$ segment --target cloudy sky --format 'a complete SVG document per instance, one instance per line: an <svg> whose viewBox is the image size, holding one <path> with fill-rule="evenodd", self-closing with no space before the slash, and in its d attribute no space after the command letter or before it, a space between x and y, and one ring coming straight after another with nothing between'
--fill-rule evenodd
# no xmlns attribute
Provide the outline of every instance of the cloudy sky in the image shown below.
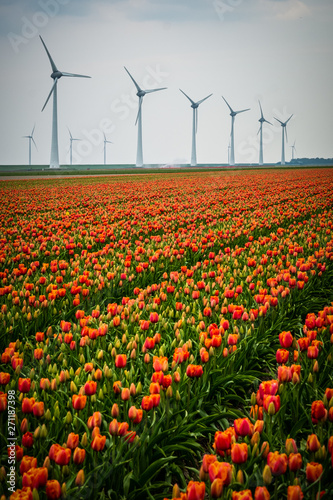
<svg viewBox="0 0 333 500"><path fill-rule="evenodd" d="M73 163L103 164L103 131L112 143L107 146L107 163L135 163L137 140L136 114L138 100L135 87L125 71L125 65L141 87L147 89L163 87L168 89L145 96L143 106L143 142L144 162L148 164L185 163L190 161L192 109L188 100L180 92L179 87L196 102L213 92L211 97L200 106L197 139L197 158L199 163L227 163L230 134L230 115L222 94L235 110L247 108L251 110L236 117L235 130L235 154L237 163L258 161L259 98L263 107L265 118L274 124L265 126L264 141L264 159L268 162L280 161L281 154L281 127L273 116L283 120L294 114L288 126L287 161L291 155L291 145L296 141L297 157L333 157L332 125L333 107L332 91L333 71L333 0L0 0L1 97L0 102L0 164L26 164L28 160L28 140L23 138L36 126L34 135L38 150L32 149L32 164L47 164L50 160L52 99L41 113L52 84L50 63L38 35L42 36L59 70L89 75L92 79L62 78L58 84L59 155L61 164L69 163L69 127L73 136L82 140L74 143Z"/></svg>

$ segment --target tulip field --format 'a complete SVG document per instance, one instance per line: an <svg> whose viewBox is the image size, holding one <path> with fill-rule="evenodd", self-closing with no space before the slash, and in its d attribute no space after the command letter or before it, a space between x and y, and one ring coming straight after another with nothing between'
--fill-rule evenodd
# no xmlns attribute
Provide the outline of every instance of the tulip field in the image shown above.
<svg viewBox="0 0 333 500"><path fill-rule="evenodd" d="M280 170L170 173L104 177L9 181L1 182L0 233L0 500L34 499L189 500L219 499L230 500L316 500L333 498L333 169Z"/></svg>

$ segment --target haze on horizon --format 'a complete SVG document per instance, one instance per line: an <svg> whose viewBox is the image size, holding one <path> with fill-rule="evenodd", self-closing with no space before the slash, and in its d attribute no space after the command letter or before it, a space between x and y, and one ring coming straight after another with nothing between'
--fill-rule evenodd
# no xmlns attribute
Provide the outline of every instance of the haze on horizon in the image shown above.
<svg viewBox="0 0 333 500"><path fill-rule="evenodd" d="M40 112L52 85L50 64L39 37L42 36L56 64L61 71L90 75L91 79L62 78L58 85L58 123L60 164L68 164L70 139L67 126L75 138L84 139L73 144L73 164L103 164L103 131L110 142L107 152L108 163L119 164L136 163L137 129L135 122L138 106L135 87L124 69L125 65L143 89L166 87L169 89L145 97L142 110L144 164L189 163L191 155L191 109L180 88L196 101L211 93L212 97L200 108L196 142L198 163L227 163L230 134L230 115L222 94L235 110L251 108L249 112L237 116L235 124L235 149L236 163L257 163L259 158L259 98L266 118L274 124L264 127L264 162L279 162L281 157L281 126L273 117L283 120L294 114L288 125L288 142L286 146L286 161L291 161L291 145L296 141L296 157L333 157L332 130L333 102L332 98L333 56L333 5L331 0L57 0L0 0L0 49L2 56L0 126L0 165L28 164L28 140L21 137L28 135L36 123L34 137L39 151L32 146L32 164L48 164L50 159L52 102Z"/></svg>

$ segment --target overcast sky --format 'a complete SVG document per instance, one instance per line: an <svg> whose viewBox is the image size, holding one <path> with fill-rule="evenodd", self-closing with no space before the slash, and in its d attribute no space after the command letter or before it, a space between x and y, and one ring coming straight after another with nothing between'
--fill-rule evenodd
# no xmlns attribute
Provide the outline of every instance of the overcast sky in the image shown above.
<svg viewBox="0 0 333 500"><path fill-rule="evenodd" d="M59 70L89 75L92 79L62 78L58 83L58 119L60 164L69 163L69 126L73 137L83 139L74 143L73 163L103 164L103 131L112 143L107 146L107 163L135 163L137 142L136 118L138 101L134 85L125 71L125 65L141 87L147 89L163 87L168 89L145 96L143 104L143 151L145 164L185 163L190 161L192 116L191 104L178 89L182 88L195 102L213 92L212 97L200 105L197 138L197 163L227 163L231 119L222 94L236 111L247 107L252 110L235 117L235 154L237 163L258 162L259 136L259 98L266 118L274 125L265 124L264 143L264 161L277 162L281 157L281 127L273 116L283 120L294 114L288 125L288 142L285 160L290 161L292 144L296 141L297 157L333 157L332 125L333 107L332 91L333 73L333 0L0 0L1 105L0 110L0 164L28 164L28 140L23 138L36 125L34 136L38 149L32 149L32 164L47 164L50 160L52 99L41 113L52 84L50 63L38 35L42 36Z"/></svg>

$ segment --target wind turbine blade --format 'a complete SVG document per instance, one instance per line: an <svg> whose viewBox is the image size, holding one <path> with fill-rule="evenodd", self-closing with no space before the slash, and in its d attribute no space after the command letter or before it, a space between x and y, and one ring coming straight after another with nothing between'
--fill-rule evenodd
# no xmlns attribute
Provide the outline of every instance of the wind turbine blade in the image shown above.
<svg viewBox="0 0 333 500"><path fill-rule="evenodd" d="M209 95L203 99L197 102L196 104L199 105L211 96L213 94L211 94Z"/></svg>
<svg viewBox="0 0 333 500"><path fill-rule="evenodd" d="M282 126L283 124L283 122L275 117L273 118L278 121Z"/></svg>
<svg viewBox="0 0 333 500"><path fill-rule="evenodd" d="M107 142L106 137L104 132L103 131L104 141L105 142Z"/></svg>
<svg viewBox="0 0 333 500"><path fill-rule="evenodd" d="M262 122L261 124L258 131L257 136L259 134L262 128Z"/></svg>
<svg viewBox="0 0 333 500"><path fill-rule="evenodd" d="M259 103L261 114L261 118L264 118L263 115L262 107L260 101L261 100L258 101Z"/></svg>
<svg viewBox="0 0 333 500"><path fill-rule="evenodd" d="M32 137L35 129L35 123L31 133L31 137Z"/></svg>
<svg viewBox="0 0 333 500"><path fill-rule="evenodd" d="M50 92L44 105L42 109L42 111L43 111L47 104L51 96L54 91L55 87L57 84L58 79L56 78Z"/></svg>
<svg viewBox="0 0 333 500"><path fill-rule="evenodd" d="M49 59L53 72L59 71L58 70L48 50L41 36L40 37L40 38L45 49Z"/></svg>
<svg viewBox="0 0 333 500"><path fill-rule="evenodd" d="M69 128L70 127L67 127L69 132L70 138L72 140L73 140L71 132Z"/></svg>
<svg viewBox="0 0 333 500"><path fill-rule="evenodd" d="M224 97L222 96L223 99L229 108L232 114L234 111L233 110Z"/></svg>
<svg viewBox="0 0 333 500"><path fill-rule="evenodd" d="M137 115L135 123L135 125L137 124L139 117L141 113L141 112L143 97L139 97L139 106Z"/></svg>
<svg viewBox="0 0 333 500"><path fill-rule="evenodd" d="M265 122L271 125L274 125L272 123L266 120L265 121Z"/></svg>
<svg viewBox="0 0 333 500"><path fill-rule="evenodd" d="M125 66L124 68L132 80L136 87L138 92L142 91L141 90L141 89L137 83L129 72Z"/></svg>
<svg viewBox="0 0 333 500"><path fill-rule="evenodd" d="M198 108L195 108L195 130L197 134L198 126Z"/></svg>
<svg viewBox="0 0 333 500"><path fill-rule="evenodd" d="M160 88L156 89L144 90L144 91L146 94L151 93L162 90L167 89L168 88Z"/></svg>
<svg viewBox="0 0 333 500"><path fill-rule="evenodd" d="M69 77L73 77L88 78L92 78L89 76L84 75L69 73L65 72L61 72L62 74L62 76Z"/></svg>
<svg viewBox="0 0 333 500"><path fill-rule="evenodd" d="M286 141L288 142L288 138L287 129L288 128L284 127L286 137Z"/></svg>
<svg viewBox="0 0 333 500"><path fill-rule="evenodd" d="M187 94L180 89L179 89L188 99L193 105L196 104Z"/></svg>
<svg viewBox="0 0 333 500"><path fill-rule="evenodd" d="M30 136L22 136L22 138L30 138Z"/></svg>
<svg viewBox="0 0 333 500"><path fill-rule="evenodd" d="M237 114L245 112L251 109L252 108L249 108L242 110L234 112Z"/></svg>
<svg viewBox="0 0 333 500"><path fill-rule="evenodd" d="M36 148L36 150L38 150L37 146L32 136L31 139L34 144Z"/></svg>
<svg viewBox="0 0 333 500"><path fill-rule="evenodd" d="M292 114L285 123L287 124L290 120L292 118L293 114Z"/></svg>

